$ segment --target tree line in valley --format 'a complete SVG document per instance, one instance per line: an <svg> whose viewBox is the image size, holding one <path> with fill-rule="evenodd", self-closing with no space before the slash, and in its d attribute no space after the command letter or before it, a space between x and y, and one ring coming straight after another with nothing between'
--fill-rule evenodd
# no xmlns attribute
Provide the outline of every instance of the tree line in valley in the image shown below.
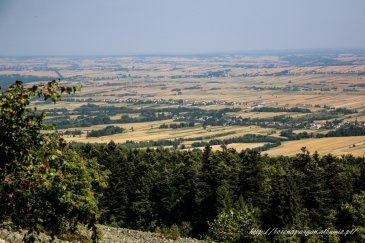
<svg viewBox="0 0 365 243"><path fill-rule="evenodd" d="M115 134L122 133L124 129L120 127L114 126L105 126L107 127L97 130L92 130L87 133L87 137L96 137L107 136Z"/></svg>

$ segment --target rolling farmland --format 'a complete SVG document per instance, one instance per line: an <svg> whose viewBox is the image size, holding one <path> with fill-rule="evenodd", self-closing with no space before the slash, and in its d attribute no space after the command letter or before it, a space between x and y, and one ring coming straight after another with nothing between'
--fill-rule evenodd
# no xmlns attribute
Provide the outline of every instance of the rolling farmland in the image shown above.
<svg viewBox="0 0 365 243"><path fill-rule="evenodd" d="M313 152L316 151L320 154L326 154L330 153L334 155L338 155L351 154L355 156L365 156L365 136L357 136L355 137L344 137L340 138L334 137L329 138L307 139L303 140L293 141L284 142L281 146L277 147L265 152L270 155L276 156L285 155L295 155L299 153L301 148L304 147L308 150Z"/></svg>
<svg viewBox="0 0 365 243"><path fill-rule="evenodd" d="M365 119L365 53L330 52L316 54L298 53L287 53L264 55L258 55L174 56L79 57L29 58L0 58L0 77L4 86L14 78L21 79L30 85L60 78L64 84L82 86L82 91L66 97L55 104L34 100L33 105L46 112L50 124L55 123L61 135L68 141L98 143L106 143L112 140L119 143L157 141L179 141L177 147L188 149L216 140L210 144L219 149L219 143L228 143L229 147L240 149L261 147L266 144L271 146L267 152L273 155L298 153L300 145L307 146L310 151L317 150L324 153L364 155L364 149L359 136L320 138L342 127L354 125L362 129ZM90 131L102 129L110 125L123 128L122 133L98 137L87 136ZM251 141L241 137L252 134L267 136L269 140ZM292 129L294 134L289 137L283 135L288 129ZM272 138L281 139L274 145L268 141ZM327 63L323 60L323 56L332 61ZM190 123L191 127L186 127L183 123Z"/></svg>

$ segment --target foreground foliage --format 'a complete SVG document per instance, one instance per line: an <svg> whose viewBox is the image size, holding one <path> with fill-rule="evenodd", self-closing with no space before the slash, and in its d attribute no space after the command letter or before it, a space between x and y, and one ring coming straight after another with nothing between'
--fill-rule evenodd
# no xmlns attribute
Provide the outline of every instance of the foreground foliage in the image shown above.
<svg viewBox="0 0 365 243"><path fill-rule="evenodd" d="M220 242L261 242L264 240L262 236L253 235L248 233L253 229L260 229L260 225L257 217L255 214L255 210L252 206L248 205L244 202L241 196L236 207L223 209L211 223L209 223L209 228L208 235L214 239Z"/></svg>
<svg viewBox="0 0 365 243"><path fill-rule="evenodd" d="M23 240L31 242L36 241L36 235L42 231L52 235L60 236L75 233L78 223L86 224L93 229L93 239L97 239L97 229L95 224L99 216L98 201L96 194L102 188L106 186L106 176L97 162L91 159L86 160L77 153L67 148L65 142L52 132L46 133L40 131L47 128L43 123L44 115L28 108L31 98L37 95L46 99L57 100L63 92L72 92L71 88L62 87L57 81L50 82L45 85L26 88L18 81L0 94L0 206L0 222L10 220L17 226L30 230Z"/></svg>

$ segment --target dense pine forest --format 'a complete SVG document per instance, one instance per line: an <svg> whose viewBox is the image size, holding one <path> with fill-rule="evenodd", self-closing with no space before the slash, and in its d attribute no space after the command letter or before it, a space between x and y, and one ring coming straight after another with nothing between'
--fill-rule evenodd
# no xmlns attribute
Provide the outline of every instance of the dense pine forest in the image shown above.
<svg viewBox="0 0 365 243"><path fill-rule="evenodd" d="M78 224L86 225L92 232L90 239L96 242L101 238L97 223L114 226L162 233L176 237L184 236L226 242L365 242L365 157L322 155L308 152L304 146L295 157L270 157L255 150L236 151L223 146L221 151L213 151L208 144L204 150L150 149L135 149L116 144L112 141L107 144L68 144L54 132L43 132L48 128L43 121L45 115L28 108L31 98L35 95L56 101L64 92L76 92L77 88L62 87L56 80L44 85L26 88L18 81L0 94L0 204L0 223L12 221L16 226L30 230L24 238L24 242L35 242L38 234L42 232L65 239L76 239Z"/></svg>
<svg viewBox="0 0 365 243"><path fill-rule="evenodd" d="M177 227L182 234L199 238L208 236L216 241L237 242L271 241L280 242L364 242L364 238L365 172L365 159L351 156L336 157L331 155L320 156L316 153L311 154L304 148L294 157L271 157L252 150L237 151L223 147L221 151L214 152L208 145L204 150L184 151L162 149L128 149L111 142L104 145L85 144L81 145L71 144L71 148L78 151L84 157L88 159L96 158L98 162L110 171L108 188L102 191L103 195L99 205L102 212L100 223L143 230ZM265 230L274 228L292 230L358 230L347 235L335 234L311 235L284 235L278 234L254 235L252 229Z"/></svg>

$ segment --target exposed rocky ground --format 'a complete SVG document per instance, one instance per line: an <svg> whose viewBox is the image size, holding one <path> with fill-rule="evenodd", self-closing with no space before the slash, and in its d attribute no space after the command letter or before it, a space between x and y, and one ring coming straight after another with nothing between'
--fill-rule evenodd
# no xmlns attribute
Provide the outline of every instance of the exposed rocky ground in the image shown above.
<svg viewBox="0 0 365 243"><path fill-rule="evenodd" d="M103 233L103 242L109 242L107 243L118 242L138 243L143 242L147 243L158 242L164 242L193 243L200 242L199 240L188 238L180 238L175 240L166 238L160 235L155 233L138 231L126 229L116 228L114 228L102 226L101 228Z"/></svg>
<svg viewBox="0 0 365 243"><path fill-rule="evenodd" d="M195 239L190 238L186 238L170 239L159 234L155 233L138 231L134 230L120 228L116 228L104 226L100 225L99 227L103 234L102 243L165 243L169 242L180 243L191 243L202 242ZM11 224L4 224L0 229L0 243L6 242L7 243L21 243L23 237L26 233L26 230L17 230L12 228ZM51 237L44 234L40 234L38 242L51 242ZM79 240L66 241L57 239L52 242L60 243L73 242L84 242Z"/></svg>

